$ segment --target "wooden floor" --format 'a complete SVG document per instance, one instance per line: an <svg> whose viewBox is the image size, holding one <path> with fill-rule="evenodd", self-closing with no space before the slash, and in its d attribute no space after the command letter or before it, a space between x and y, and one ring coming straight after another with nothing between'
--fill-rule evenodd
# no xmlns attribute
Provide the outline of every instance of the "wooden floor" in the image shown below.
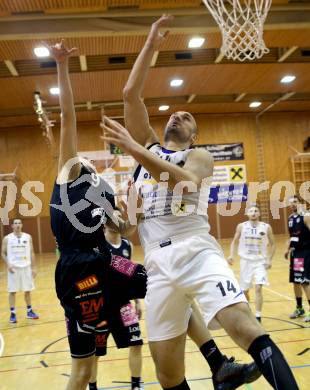
<svg viewBox="0 0 310 390"><path fill-rule="evenodd" d="M39 320L34 321L25 319L25 307L22 294L18 294L17 301L17 308L18 324L8 324L9 317L6 287L6 273L2 263L0 269L0 330L5 340L4 354L0 359L0 390L59 390L64 389L70 372L70 358L66 336L63 312L57 301L54 289L54 270L56 259L55 254L46 254L38 257L38 265L39 271L36 283L36 289L33 294L33 306L40 316ZM263 310L263 325L285 354L299 384L300 388L304 390L309 389L310 377L310 328L301 319L289 320L288 315L293 311L295 303L293 297L292 287L288 284L288 264L283 258L285 242L285 237L277 237L277 251L273 267L270 273L270 285L264 291L265 303ZM99 362L99 388L110 389L128 388L129 374L127 360L128 350L116 350L112 340L110 340L108 355ZM194 344L189 339L186 348L186 374L192 389L212 389L209 368ZM234 355L238 360L251 361L250 357L236 346L232 340L221 330L213 333L217 343L223 352L229 356ZM143 346L143 378L147 389L159 389L147 343ZM263 378L252 384L241 388L262 390L271 388ZM142 261L142 251L137 247L136 258ZM144 319L141 323L144 335L145 331ZM228 246L228 241L224 245L227 254ZM237 274L239 268L237 264L234 268Z"/></svg>

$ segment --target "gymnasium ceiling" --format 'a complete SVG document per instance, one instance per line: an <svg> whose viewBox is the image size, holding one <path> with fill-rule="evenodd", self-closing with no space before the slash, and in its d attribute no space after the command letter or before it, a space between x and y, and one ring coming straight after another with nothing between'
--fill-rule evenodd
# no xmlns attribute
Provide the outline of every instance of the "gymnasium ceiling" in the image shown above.
<svg viewBox="0 0 310 390"><path fill-rule="evenodd" d="M53 118L58 118L58 98L49 94L49 88L56 85L56 68L50 58L38 59L32 50L43 42L54 43L64 37L68 46L76 46L79 50L78 55L70 59L70 70L79 121L100 120L100 107L104 105L108 114L114 116L122 116L122 91L133 63L142 47L151 23L163 13L175 14L168 38L154 58L153 64L144 93L145 101L151 115L166 115L176 110L185 109L195 113L248 113L254 110L248 107L250 101L259 100L263 103L255 112L261 111L277 102L269 111L306 111L310 109L310 0L273 0L272 7L266 22L264 38L271 52L258 61L241 63L228 61L220 55L221 36L214 21L200 0L0 0L0 128L38 124L33 105L33 93L38 90ZM206 40L201 49L189 49L187 45L190 38L197 35L203 36ZM281 76L293 73L297 79L291 84L285 85L280 83ZM170 88L169 81L174 78L183 78L184 84L178 88ZM168 104L171 108L163 113L157 111L160 104Z"/></svg>

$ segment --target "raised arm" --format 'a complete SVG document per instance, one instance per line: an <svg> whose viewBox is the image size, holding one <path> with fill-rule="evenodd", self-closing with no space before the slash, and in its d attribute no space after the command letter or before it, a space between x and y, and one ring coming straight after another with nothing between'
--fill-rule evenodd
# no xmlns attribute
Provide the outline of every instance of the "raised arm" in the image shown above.
<svg viewBox="0 0 310 390"><path fill-rule="evenodd" d="M241 224L238 224L233 240L231 243L230 250L230 254L227 260L230 265L232 265L234 261L234 257L236 250L237 245L238 245L241 234L241 228L242 228Z"/></svg>
<svg viewBox="0 0 310 390"><path fill-rule="evenodd" d="M170 21L172 17L170 16L164 15L152 25L151 30L147 38L145 45L137 58L130 74L129 78L123 91L125 120L125 126L136 141L141 145L146 146L151 143L158 142L158 138L154 131L150 126L148 113L142 97L142 93L154 53L158 48L169 32L160 33L160 28Z"/></svg>
<svg viewBox="0 0 310 390"><path fill-rule="evenodd" d="M73 96L69 74L69 57L76 50L75 48L69 49L65 47L63 40L54 46L49 47L50 52L57 64L58 84L60 91L59 98L60 102L61 114L60 148L58 168L58 173L62 173L66 176L68 172L62 170L68 160L77 156L77 132L76 119ZM68 179L73 180L77 178L80 171L80 165L75 165L70 171ZM58 179L59 184L63 183L63 178L59 176Z"/></svg>

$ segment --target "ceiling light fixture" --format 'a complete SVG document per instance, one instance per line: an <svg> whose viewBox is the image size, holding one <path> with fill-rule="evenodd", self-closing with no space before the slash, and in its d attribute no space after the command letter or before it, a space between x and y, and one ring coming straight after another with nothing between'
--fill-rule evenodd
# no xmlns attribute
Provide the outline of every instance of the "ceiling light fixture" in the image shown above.
<svg viewBox="0 0 310 390"><path fill-rule="evenodd" d="M292 75L287 75L283 77L282 76L281 83L285 83L285 84L293 82L296 78L296 76Z"/></svg>
<svg viewBox="0 0 310 390"><path fill-rule="evenodd" d="M258 101L253 101L255 102L251 102L249 105L249 107L254 108L255 108L259 107L262 103Z"/></svg>
<svg viewBox="0 0 310 390"><path fill-rule="evenodd" d="M44 57L48 57L50 54L49 50L46 47L42 46L43 47L38 47L34 48L34 52L36 56L40 58Z"/></svg>
<svg viewBox="0 0 310 390"><path fill-rule="evenodd" d="M204 44L205 40L205 38L201 37L195 37L191 38L188 44L188 47L191 48L199 48Z"/></svg>
<svg viewBox="0 0 310 390"><path fill-rule="evenodd" d="M59 87L53 87L49 89L49 92L53 95L59 95L60 89L59 91Z"/></svg>
<svg viewBox="0 0 310 390"><path fill-rule="evenodd" d="M183 84L183 80L181 79L173 79L172 81L171 79L170 86L173 87L178 87L182 85Z"/></svg>
<svg viewBox="0 0 310 390"><path fill-rule="evenodd" d="M171 107L168 105L163 105L159 106L159 111L166 111Z"/></svg>

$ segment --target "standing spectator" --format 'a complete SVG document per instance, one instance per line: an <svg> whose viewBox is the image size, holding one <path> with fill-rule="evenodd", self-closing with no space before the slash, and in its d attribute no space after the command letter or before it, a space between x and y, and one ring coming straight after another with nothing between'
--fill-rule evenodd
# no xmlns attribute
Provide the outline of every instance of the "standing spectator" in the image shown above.
<svg viewBox="0 0 310 390"><path fill-rule="evenodd" d="M12 323L16 323L17 319L15 307L16 292L23 291L27 308L26 315L28 319L37 319L40 317L32 310L31 299L31 292L34 288L34 279L36 275L35 256L33 248L32 236L22 231L23 225L21 219L14 219L12 225L13 232L4 237L2 244L2 257L6 263L8 272L8 289L9 295L10 317L9 321Z"/></svg>

